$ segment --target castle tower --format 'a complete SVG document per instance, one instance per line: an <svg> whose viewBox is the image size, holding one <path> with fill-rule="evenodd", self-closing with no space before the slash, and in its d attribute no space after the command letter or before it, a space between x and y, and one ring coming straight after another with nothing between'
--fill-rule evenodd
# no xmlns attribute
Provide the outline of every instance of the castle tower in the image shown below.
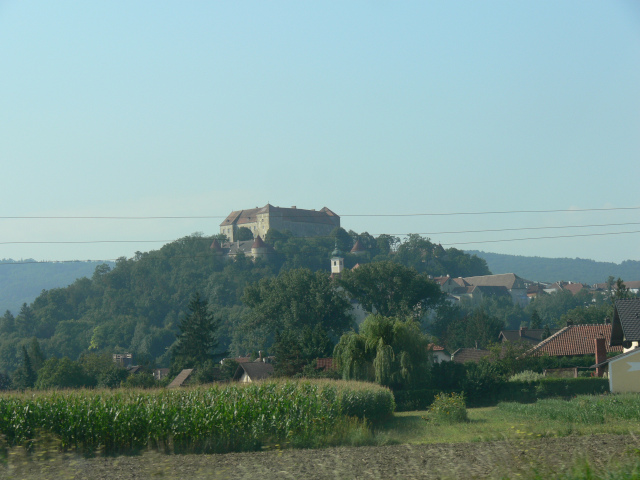
<svg viewBox="0 0 640 480"><path fill-rule="evenodd" d="M352 248L350 252L352 254L362 256L366 251L359 238L358 238L356 242Z"/></svg>
<svg viewBox="0 0 640 480"><path fill-rule="evenodd" d="M259 234L252 245L251 249L251 253L254 259L261 256L268 254L268 247L261 238Z"/></svg>

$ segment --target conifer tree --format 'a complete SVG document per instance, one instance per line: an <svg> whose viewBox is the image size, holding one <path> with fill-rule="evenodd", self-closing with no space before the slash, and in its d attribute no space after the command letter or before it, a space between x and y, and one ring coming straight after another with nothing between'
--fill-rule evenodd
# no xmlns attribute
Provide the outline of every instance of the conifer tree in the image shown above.
<svg viewBox="0 0 640 480"><path fill-rule="evenodd" d="M179 325L180 332L177 336L177 341L173 348L172 355L172 373L176 373L185 368L195 368L202 367L208 361L210 362L225 355L214 353L218 347L217 331L220 324L209 310L207 301L201 298L197 291L192 297L188 306L190 313L184 316Z"/></svg>
<svg viewBox="0 0 640 480"><path fill-rule="evenodd" d="M12 383L14 388L21 389L31 388L34 386L37 376L35 371L33 368L31 359L24 345L22 348L22 356L23 358L22 365L15 371Z"/></svg>

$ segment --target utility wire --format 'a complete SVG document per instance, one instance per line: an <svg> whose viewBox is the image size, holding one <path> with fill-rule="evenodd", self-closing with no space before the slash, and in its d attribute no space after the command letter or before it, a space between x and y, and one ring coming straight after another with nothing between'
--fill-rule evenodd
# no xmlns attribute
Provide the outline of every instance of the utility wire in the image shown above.
<svg viewBox="0 0 640 480"><path fill-rule="evenodd" d="M571 235L555 236L537 237L523 238L509 239L495 240L477 241L467 242L449 243L444 245L460 245L477 244L488 243L509 242L516 241L535 240L550 239L565 238L584 237L599 236L614 235L631 234L640 233L640 231L632 231L628 232L620 232L602 233L580 234Z"/></svg>
<svg viewBox="0 0 640 480"><path fill-rule="evenodd" d="M582 234L538 237L493 240L465 242L451 243L446 243L447 246L476 244L506 242L549 239L568 238L615 235L632 234L640 233L640 231L617 232ZM9 265L31 264L40 263L69 263L92 262L113 262L118 259L104 259L100 260L75 260L53 261L31 261L4 263L0 263L0 266ZM218 256L218 254L210 254L184 255L170 256L170 258L205 258ZM154 257L146 257L146 259L157 259ZM167 258L156 258L159 260L164 260ZM202 240L209 240L207 237ZM270 252L276 254L279 252Z"/></svg>
<svg viewBox="0 0 640 480"><path fill-rule="evenodd" d="M338 215L338 217L404 217L427 216L449 216L472 215L515 214L542 213L583 212L625 210L639 210L640 206L634 207L587 208L583 209L563 209L541 210L522 210L500 211L467 212L425 213L378 214L348 214ZM62 219L119 220L153 220L176 219L224 219L228 217L228 216L0 216L0 220L30 219ZM277 218L294 218L298 219L308 217L317 217L321 212L317 211L312 214L305 214L301 208L301 213L294 215L285 215Z"/></svg>
<svg viewBox="0 0 640 480"><path fill-rule="evenodd" d="M460 234L477 233L490 233L512 231L539 230L553 229L586 228L618 226L640 225L640 222L629 222L625 223L598 224L584 225L547 226L539 227L523 227L517 228L495 229L470 230L456 231L425 232L407 233L393 233L385 235L400 236L408 236L409 234L426 235ZM90 244L113 243L168 243L176 240L99 240L77 241L10 241L0 242L0 245L19 244ZM298 237L301 238L334 238L330 235L318 235L316 236ZM382 234L369 234L373 236L378 236Z"/></svg>

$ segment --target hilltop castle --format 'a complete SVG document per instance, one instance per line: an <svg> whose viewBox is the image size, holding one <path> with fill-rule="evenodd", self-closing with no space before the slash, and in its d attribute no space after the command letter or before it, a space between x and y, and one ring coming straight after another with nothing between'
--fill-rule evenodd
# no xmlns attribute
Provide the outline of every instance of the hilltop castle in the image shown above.
<svg viewBox="0 0 640 480"><path fill-rule="evenodd" d="M340 217L325 206L320 211L299 209L294 206L287 208L276 207L268 204L263 207L246 210L234 211L220 224L220 233L226 235L232 243L237 240L237 232L240 227L246 227L253 233L254 239L259 235L263 239L270 228L280 231L289 230L294 236L320 236L329 235L333 229L340 226Z"/></svg>

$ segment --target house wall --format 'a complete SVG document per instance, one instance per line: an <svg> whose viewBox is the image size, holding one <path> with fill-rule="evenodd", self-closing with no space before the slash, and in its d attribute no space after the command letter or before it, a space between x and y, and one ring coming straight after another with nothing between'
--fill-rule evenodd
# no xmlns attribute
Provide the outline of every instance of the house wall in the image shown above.
<svg viewBox="0 0 640 480"><path fill-rule="evenodd" d="M635 353L624 354L618 358L612 359L609 363L609 378L610 390L615 393L630 392L635 392L640 393L640 349Z"/></svg>
<svg viewBox="0 0 640 480"><path fill-rule="evenodd" d="M247 223L228 225L220 227L220 233L225 234L232 241L237 240L237 232L240 227L246 227L253 233L254 238L259 234L263 239L270 228L282 231L288 230L297 236L320 236L330 234L333 229L340 226L340 221L339 217L329 217L332 223L323 224L323 223L291 221L286 220L281 212L267 212L256 215L256 221Z"/></svg>
<svg viewBox="0 0 640 480"><path fill-rule="evenodd" d="M433 359L434 363L441 363L445 361L451 361L451 356L447 354L443 351L437 351L433 352Z"/></svg>

